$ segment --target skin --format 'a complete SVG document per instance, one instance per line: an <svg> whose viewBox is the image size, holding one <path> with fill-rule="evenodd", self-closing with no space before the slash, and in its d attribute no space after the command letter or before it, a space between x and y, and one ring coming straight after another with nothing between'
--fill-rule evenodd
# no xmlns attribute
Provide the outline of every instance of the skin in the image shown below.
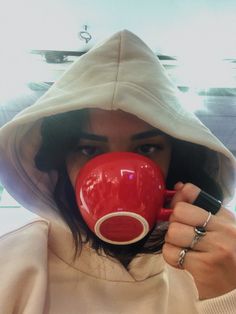
<svg viewBox="0 0 236 314"><path fill-rule="evenodd" d="M99 135L101 137L91 140L91 137L82 139L76 152L69 155L67 159L67 170L73 187L75 183L76 176L79 170L88 160L101 153L120 151L129 151L143 154L159 164L165 177L167 176L171 153L171 147L169 139L166 135L160 134L149 136L149 132L153 131L153 127L133 115L120 111L106 111L99 109L92 109L90 112L90 120L88 126L83 131L87 134ZM200 300L217 297L231 291L236 288L236 278L235 274L236 264L236 224L234 215L226 209L222 207L216 215L212 216L206 228L207 234L190 250L187 253L184 260L184 269L188 271L192 275L198 290ZM176 268L179 268L178 263L179 254L182 249L190 246L194 235L194 226L203 225L207 218L208 214L205 210L196 206L192 205L200 190L199 188L190 183L184 184L180 182L175 185L176 193L171 203L173 213L170 218L170 223L163 248L163 256L167 263ZM136 134L144 134L141 138Z"/></svg>
<svg viewBox="0 0 236 314"><path fill-rule="evenodd" d="M184 260L184 267L193 277L199 293L199 299L202 300L217 297L233 290L236 288L236 278L235 274L236 264L236 225L235 216L225 208L221 207L217 214L211 217L209 222L206 227L207 233L194 247L193 250L188 251ZM184 248L189 247L194 236L194 227L203 225L209 215L205 210L192 204L201 190L190 183L184 184L180 182L175 187L177 192L172 201L171 207L173 208L173 213L170 218L170 224L165 239L165 243L163 247L163 254L165 261L174 267L178 268L177 262L180 251Z"/></svg>
<svg viewBox="0 0 236 314"><path fill-rule="evenodd" d="M121 111L108 111L100 109L91 109L89 115L89 123L83 131L87 136L80 141L77 151L68 155L67 160L67 170L73 186L75 185L76 176L80 168L89 160L99 154L103 153L125 151L138 153L148 157L157 163L158 163L165 177L167 176L171 154L171 146L168 137L157 131L156 135L150 135L155 129L144 121L128 113ZM92 133L94 139L90 139Z"/></svg>

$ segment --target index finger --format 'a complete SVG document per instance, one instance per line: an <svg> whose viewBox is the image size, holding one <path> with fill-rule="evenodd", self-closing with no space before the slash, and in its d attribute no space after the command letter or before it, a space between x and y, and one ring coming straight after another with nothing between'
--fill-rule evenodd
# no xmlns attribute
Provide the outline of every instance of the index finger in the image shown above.
<svg viewBox="0 0 236 314"><path fill-rule="evenodd" d="M207 211L212 213L214 215L219 211L222 205L221 201L212 196L193 184L189 183L184 184L182 183L179 187L177 183L176 187L175 185L176 193L172 200L171 205L172 209L176 204L176 203L180 201L189 203L201 208Z"/></svg>
<svg viewBox="0 0 236 314"><path fill-rule="evenodd" d="M169 222L177 222L188 225L194 227L199 226L203 226L206 221L208 217L209 212L201 208L189 203L185 202L177 202L174 207L173 212L170 217ZM210 220L207 224L206 230L211 231L218 229L222 229L222 226L226 224L235 222L235 218L232 212L222 207L216 215L212 215Z"/></svg>

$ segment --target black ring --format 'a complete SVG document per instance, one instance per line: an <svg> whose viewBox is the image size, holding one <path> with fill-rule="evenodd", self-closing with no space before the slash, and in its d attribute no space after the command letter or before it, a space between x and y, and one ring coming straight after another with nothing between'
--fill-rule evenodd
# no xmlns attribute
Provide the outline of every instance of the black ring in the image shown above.
<svg viewBox="0 0 236 314"><path fill-rule="evenodd" d="M194 202L193 201L193 205L200 207L211 213L215 215L218 212L222 205L221 201L218 200L207 193L201 190L198 196Z"/></svg>

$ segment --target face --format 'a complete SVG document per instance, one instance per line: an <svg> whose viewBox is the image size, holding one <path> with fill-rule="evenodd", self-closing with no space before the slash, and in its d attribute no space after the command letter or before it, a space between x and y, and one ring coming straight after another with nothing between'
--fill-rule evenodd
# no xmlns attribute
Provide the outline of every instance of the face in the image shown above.
<svg viewBox="0 0 236 314"><path fill-rule="evenodd" d="M89 112L89 121L86 126L82 131L82 135L75 152L69 154L66 161L68 173L73 186L75 185L75 180L79 170L89 160L99 154L110 152L120 152L118 151L134 152L145 156L151 159L158 164L162 170L165 177L167 176L170 161L171 151L171 145L168 137L142 120L131 114L121 111L110 111L99 109L91 109Z"/></svg>

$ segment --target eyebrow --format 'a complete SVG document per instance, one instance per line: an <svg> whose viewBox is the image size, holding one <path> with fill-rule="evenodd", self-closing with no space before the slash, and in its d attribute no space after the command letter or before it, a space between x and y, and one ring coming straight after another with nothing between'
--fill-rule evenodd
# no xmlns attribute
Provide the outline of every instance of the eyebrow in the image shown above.
<svg viewBox="0 0 236 314"><path fill-rule="evenodd" d="M148 131L147 131L136 134L131 137L132 140L136 140L143 139L147 138L152 137L163 135L165 134L160 130L158 129L153 129Z"/></svg>
<svg viewBox="0 0 236 314"><path fill-rule="evenodd" d="M154 129L135 134L131 137L131 140L136 140L148 138L162 135L164 134L161 130L157 129ZM80 135L80 138L94 141L103 142L108 142L108 137L100 135L84 132L83 131Z"/></svg>
<svg viewBox="0 0 236 314"><path fill-rule="evenodd" d="M83 132L80 134L80 138L83 139L91 140L93 141L108 142L108 138L105 136L94 134Z"/></svg>

